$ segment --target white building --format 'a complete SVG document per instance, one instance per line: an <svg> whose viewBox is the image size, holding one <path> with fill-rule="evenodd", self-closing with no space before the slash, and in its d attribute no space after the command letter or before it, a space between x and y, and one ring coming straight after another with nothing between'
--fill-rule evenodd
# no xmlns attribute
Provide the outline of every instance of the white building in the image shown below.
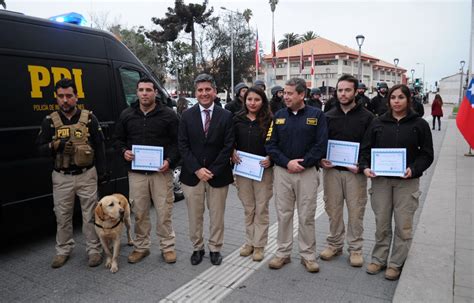
<svg viewBox="0 0 474 303"><path fill-rule="evenodd" d="M453 75L442 78L438 83L438 92L442 98L444 103L448 103L457 104L460 99L460 94L461 88L460 90L461 81L460 77L461 73L460 72ZM463 85L466 85L467 74L463 74Z"/></svg>

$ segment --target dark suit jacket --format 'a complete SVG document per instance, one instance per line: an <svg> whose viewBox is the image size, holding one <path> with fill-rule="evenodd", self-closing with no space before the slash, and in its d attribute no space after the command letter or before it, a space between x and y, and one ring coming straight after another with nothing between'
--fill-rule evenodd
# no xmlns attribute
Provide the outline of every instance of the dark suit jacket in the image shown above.
<svg viewBox="0 0 474 303"><path fill-rule="evenodd" d="M199 104L197 104L184 112L183 112L179 126L178 143L179 151L183 160L183 164L180 177L181 182L189 186L196 186L200 181L194 172L203 167L209 169L215 176L207 182L214 187L223 187L233 182L232 167L231 169L230 159L234 144L234 138L232 113L218 106L214 106L210 125L207 138L205 138Z"/></svg>

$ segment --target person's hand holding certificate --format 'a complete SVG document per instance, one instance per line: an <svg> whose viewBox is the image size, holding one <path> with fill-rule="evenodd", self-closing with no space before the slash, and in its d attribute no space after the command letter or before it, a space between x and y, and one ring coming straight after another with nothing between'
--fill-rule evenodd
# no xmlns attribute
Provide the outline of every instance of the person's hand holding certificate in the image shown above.
<svg viewBox="0 0 474 303"><path fill-rule="evenodd" d="M263 176L264 168L260 162L267 161L266 157L261 156L241 151L236 151L236 154L233 158L241 160L235 164L233 174L237 175L252 179L257 181L261 181Z"/></svg>
<svg viewBox="0 0 474 303"><path fill-rule="evenodd" d="M371 148L371 170L378 176L389 176L404 177L406 172L406 148Z"/></svg>
<svg viewBox="0 0 474 303"><path fill-rule="evenodd" d="M356 142L345 141L333 140L328 140L327 151L327 160L329 160L333 166L340 166L345 167L356 168L357 166L358 158L360 143Z"/></svg>
<svg viewBox="0 0 474 303"><path fill-rule="evenodd" d="M136 145L132 145L132 151L134 155L134 158L132 162L132 170L159 171L163 164L163 154L164 152L163 147L156 146Z"/></svg>

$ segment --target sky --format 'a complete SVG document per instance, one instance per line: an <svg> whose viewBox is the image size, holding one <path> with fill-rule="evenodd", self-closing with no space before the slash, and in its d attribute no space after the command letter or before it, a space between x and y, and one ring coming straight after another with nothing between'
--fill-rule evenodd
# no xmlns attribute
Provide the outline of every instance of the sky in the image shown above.
<svg viewBox="0 0 474 303"><path fill-rule="evenodd" d="M366 37L361 51L393 64L393 58L399 58L399 66L407 70L407 77L411 76L410 70L415 68L415 78L423 78L423 68L428 89L442 78L459 72L461 59L465 61L468 67L471 30L471 0L443 0L431 1L383 0L373 1L337 0L333 1L311 0L279 0L274 14L276 42L286 33L302 34L310 30L315 32L320 36L358 50L355 37L360 34ZM61 0L6 0L8 10L21 12L27 15L46 18L68 12L78 12L88 19L92 14L96 16L105 16L108 21L113 23L118 22L127 27L142 25L149 29L157 27L151 21L152 17L163 18L168 7L174 7L174 0ZM214 7L215 13L222 16L229 13L219 8L223 6L228 9L241 12L248 8L254 12L249 24L253 28L257 28L266 53L270 53L272 34L272 14L268 0L239 0L227 1L209 0L209 6ZM185 3L202 3L202 0L193 1L185 0Z"/></svg>

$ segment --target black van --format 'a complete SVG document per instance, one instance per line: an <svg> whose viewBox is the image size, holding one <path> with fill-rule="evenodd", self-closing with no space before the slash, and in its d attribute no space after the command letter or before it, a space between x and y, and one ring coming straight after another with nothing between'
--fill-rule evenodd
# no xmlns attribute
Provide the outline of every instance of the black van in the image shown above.
<svg viewBox="0 0 474 303"><path fill-rule="evenodd" d="M0 233L15 234L49 223L54 223L51 180L52 162L50 158L39 157L36 151L35 142L42 119L49 113L57 108L54 93L54 83L65 76L74 80L78 89L78 107L92 110L99 120L106 138L108 170L112 176L110 182L99 189L102 195L117 192L128 193L128 182L123 161L111 148L111 138L120 112L136 100L136 84L139 78L145 75L154 80L159 88L159 100L167 104L171 102L170 97L157 80L137 58L119 41L110 33L85 27L54 22L13 12L0 10L0 102L2 106L0 122ZM175 193L177 200L182 199L182 192L177 187Z"/></svg>

